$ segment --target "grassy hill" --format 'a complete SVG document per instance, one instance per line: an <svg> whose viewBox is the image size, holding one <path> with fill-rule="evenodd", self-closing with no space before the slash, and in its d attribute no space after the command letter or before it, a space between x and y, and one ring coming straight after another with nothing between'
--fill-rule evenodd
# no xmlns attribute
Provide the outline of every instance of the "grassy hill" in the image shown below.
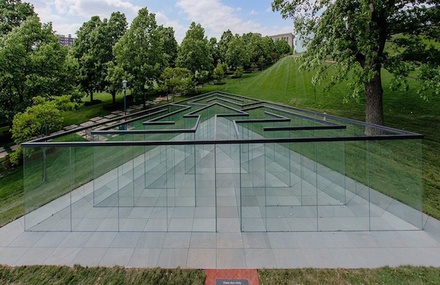
<svg viewBox="0 0 440 285"><path fill-rule="evenodd" d="M313 73L298 71L299 64L293 57L285 57L269 68L261 72L246 74L240 79L227 79L225 85L213 86L207 86L204 91L219 90L291 105L302 108L315 110L358 120L364 120L365 114L363 97L356 101L352 99L345 103L343 98L348 98L351 92L347 83L342 83L325 92L322 85L314 87L311 83ZM389 89L391 76L384 71L383 76L385 125L424 134L425 138L423 142L424 172L424 212L434 216L440 218L440 97L432 97L427 101L421 98L417 91L418 82L410 82L411 89L407 91L393 91Z"/></svg>

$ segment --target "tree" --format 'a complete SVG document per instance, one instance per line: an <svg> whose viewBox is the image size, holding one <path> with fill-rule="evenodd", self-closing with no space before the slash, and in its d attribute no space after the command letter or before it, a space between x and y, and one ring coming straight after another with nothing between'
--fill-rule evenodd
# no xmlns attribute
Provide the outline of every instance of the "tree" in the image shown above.
<svg viewBox="0 0 440 285"><path fill-rule="evenodd" d="M217 63L221 62L221 57L219 47L217 41L218 40L214 37L211 37L209 40L211 55L212 56L214 65L219 64Z"/></svg>
<svg viewBox="0 0 440 285"><path fill-rule="evenodd" d="M52 101L39 96L33 98L33 106L29 107L23 112L18 113L14 116L12 128L12 137L15 143L19 145L34 138L42 135L46 135L59 130L62 128L63 118L61 114L61 110L73 110L76 106L71 100L70 96L65 95L56 97ZM10 157L10 162L14 165L18 165L22 154L22 150L20 146Z"/></svg>
<svg viewBox="0 0 440 285"><path fill-rule="evenodd" d="M177 60L177 66L189 69L195 74L197 72L202 73L200 72L206 71L211 72L213 69L213 60L211 55L209 41L205 36L205 32L200 24L196 24L192 22L189 29L186 33L186 35L181 44Z"/></svg>
<svg viewBox="0 0 440 285"><path fill-rule="evenodd" d="M163 27L162 25L158 27L161 34L161 37L163 41L164 53L166 65L169 67L175 67L178 54L178 44L175 38L174 31L175 30L171 27Z"/></svg>
<svg viewBox="0 0 440 285"><path fill-rule="evenodd" d="M280 39L276 39L274 45L275 43L275 49L279 57L292 53L292 49L291 48L287 42L287 41Z"/></svg>
<svg viewBox="0 0 440 285"><path fill-rule="evenodd" d="M439 1L426 0L416 1L408 0L402 1L388 0L350 1L346 0L324 1L315 1L297 0L293 1L281 0L274 0L272 4L273 9L280 11L283 17L294 17L295 30L302 36L307 49L303 57L305 69L317 68L316 81L331 74L332 84L354 76L354 82L352 88L356 97L362 94L365 98L366 112L366 122L380 125L384 124L383 107L383 91L381 75L382 69L386 69L393 75L394 87L403 86L408 87L407 80L408 76L412 76L426 83L422 85L435 87L434 92L439 92L440 86L429 85L439 75L440 54L439 49L440 29L439 25L440 19ZM337 63L333 65L323 64L323 60L333 59ZM371 128L366 132L372 135Z"/></svg>
<svg viewBox="0 0 440 285"><path fill-rule="evenodd" d="M166 67L161 76L168 94L185 93L191 92L195 86L193 80L193 75L191 71L185 68L181 68L175 67L177 68Z"/></svg>
<svg viewBox="0 0 440 285"><path fill-rule="evenodd" d="M77 32L77 36L72 47L72 54L78 61L79 70L78 71L78 77L81 90L90 96L90 102L93 102L93 93L103 88L103 81L105 77L103 74L102 59L98 57L106 52L102 48L102 41L107 39L103 38L104 33L99 31L98 28L103 30L106 29L107 21L103 24L99 16L93 16L90 20L84 23Z"/></svg>
<svg viewBox="0 0 440 285"><path fill-rule="evenodd" d="M213 72L213 77L216 81L216 84L222 84L225 77L226 69L227 69L227 65L220 62L219 62Z"/></svg>
<svg viewBox="0 0 440 285"><path fill-rule="evenodd" d="M9 33L14 27L18 27L28 18L36 16L32 5L28 3L24 3L19 0L2 0L0 3L0 35L1 37Z"/></svg>
<svg viewBox="0 0 440 285"><path fill-rule="evenodd" d="M18 112L23 111L32 104L32 98L36 96L42 96L47 98L64 94L69 94L73 89L74 83L69 73L72 65L68 64L67 49L59 44L59 39L54 35L51 24L41 24L37 17L30 17L18 27L13 28L11 32L0 38L0 117L1 121L11 122L14 115Z"/></svg>
<svg viewBox="0 0 440 285"><path fill-rule="evenodd" d="M124 14L119 12L112 13L107 25L106 24L107 29L98 29L97 34L101 34L107 39L104 39L105 45L103 48L105 54L102 58L102 63L105 67L104 68L104 76L105 74L104 82L106 91L111 94L112 98L112 103L115 104L116 102L116 94L121 90L122 86L122 81L126 79L125 73L121 67L117 66L116 59L113 53L113 48L120 39L127 31L127 22L126 18Z"/></svg>
<svg viewBox="0 0 440 285"><path fill-rule="evenodd" d="M218 44L220 59L222 62L226 62L226 55L228 50L228 46L230 41L233 37L234 36L230 30L228 29L227 31L223 32L223 33Z"/></svg>
<svg viewBox="0 0 440 285"><path fill-rule="evenodd" d="M234 70L236 70L239 66L243 67L244 66L248 66L250 62L250 58L244 42L242 38L237 34L229 41L228 48L226 55L226 61L229 66Z"/></svg>
<svg viewBox="0 0 440 285"><path fill-rule="evenodd" d="M166 64L166 60L164 56L164 49L160 31L156 23L155 14L148 12L147 7L139 10L137 17L133 21L129 29L124 35L116 44L113 51L116 58L117 65L129 76L131 85L134 91L134 96L141 96L145 108L145 100L146 92L152 89L155 82L159 79L163 69Z"/></svg>

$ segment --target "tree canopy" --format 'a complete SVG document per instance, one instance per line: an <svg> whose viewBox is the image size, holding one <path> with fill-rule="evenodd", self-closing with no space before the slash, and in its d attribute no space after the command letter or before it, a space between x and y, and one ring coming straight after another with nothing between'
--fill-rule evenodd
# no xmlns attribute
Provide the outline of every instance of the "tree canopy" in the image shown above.
<svg viewBox="0 0 440 285"><path fill-rule="evenodd" d="M303 68L308 69L317 68L316 82L330 75L332 84L350 78L355 78L352 88L354 97L364 96L366 105L366 122L380 124L384 123L382 100L383 92L381 77L383 67L393 75L393 87L408 87L407 81L408 77L413 77L423 82L421 92L425 91L429 88L438 94L440 90L439 81L440 47L439 43L440 35L440 9L438 0L423 0L419 1L407 0L402 1L390 0L371 0L367 1L355 0L324 0L318 1L296 0L274 0L272 4L273 9L280 11L284 18L290 17L294 19L295 30L303 39L307 50L302 57L304 61ZM324 60L334 60L336 64L325 64Z"/></svg>
<svg viewBox="0 0 440 285"><path fill-rule="evenodd" d="M203 27L199 24L192 22L181 44L177 60L177 66L189 69L195 74L197 72L207 71L211 72L213 69L213 57L212 59L210 44L205 34Z"/></svg>
<svg viewBox="0 0 440 285"><path fill-rule="evenodd" d="M162 34L156 22L155 14L149 12L146 8L140 9L137 16L133 21L129 29L116 44L114 48L114 53L117 65L127 74L127 80L129 81L135 96L141 96L145 108L145 96L147 91L153 88L154 83L158 80L166 63L164 52L164 42L161 38Z"/></svg>
<svg viewBox="0 0 440 285"><path fill-rule="evenodd" d="M69 94L72 89L74 82L71 81L69 72L70 64L67 58L67 49L59 44L58 38L54 35L51 24L41 24L37 17L30 17L19 26L12 29L12 31L0 38L0 121L11 122L14 115L18 112L23 111L32 104L32 98L36 96L50 97L65 94Z"/></svg>
<svg viewBox="0 0 440 285"><path fill-rule="evenodd" d="M81 90L90 96L90 101L93 102L93 93L101 89L103 84L102 71L102 65L98 63L102 61L99 58L100 55L105 55L105 50L102 49L102 34L98 29L102 30L106 28L107 22L103 23L99 16L94 16L88 21L83 23L83 24L77 32L77 36L72 47L72 54L77 59L79 68L78 73L78 79Z"/></svg>
<svg viewBox="0 0 440 285"><path fill-rule="evenodd" d="M2 0L0 3L0 36L6 35L8 33L15 27L20 26L27 18L32 17L36 15L31 4L24 2L20 0Z"/></svg>

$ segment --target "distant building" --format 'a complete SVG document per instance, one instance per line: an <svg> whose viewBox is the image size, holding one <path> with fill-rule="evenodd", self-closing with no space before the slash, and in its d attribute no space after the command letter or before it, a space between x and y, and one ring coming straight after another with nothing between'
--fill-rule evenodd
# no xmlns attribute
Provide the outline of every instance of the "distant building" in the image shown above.
<svg viewBox="0 0 440 285"><path fill-rule="evenodd" d="M281 34L270 36L274 41L279 40L283 40L287 42L292 49L294 49L294 35L291 33L284 33L286 34Z"/></svg>
<svg viewBox="0 0 440 285"><path fill-rule="evenodd" d="M58 35L59 41L61 45L65 46L69 46L73 45L74 39L71 35L72 34L68 34L68 36L62 35Z"/></svg>

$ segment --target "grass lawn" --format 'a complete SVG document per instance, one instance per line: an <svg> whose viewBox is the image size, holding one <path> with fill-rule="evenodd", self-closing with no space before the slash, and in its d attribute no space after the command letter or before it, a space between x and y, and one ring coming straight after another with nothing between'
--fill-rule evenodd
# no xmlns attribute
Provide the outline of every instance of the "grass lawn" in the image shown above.
<svg viewBox="0 0 440 285"><path fill-rule="evenodd" d="M91 268L78 266L70 267L62 266L37 266L9 267L0 265L0 283L5 285L10 284L30 284L34 285L41 284L106 284L131 284L184 285L203 285L206 277L204 270L178 269L161 269L157 268L151 269L126 269L119 267L108 268L100 267Z"/></svg>
<svg viewBox="0 0 440 285"><path fill-rule="evenodd" d="M5 285L14 284L98 284L177 284L182 285L189 284L200 285L204 284L206 276L204 270L174 269L140 269L115 267L111 268L73 266L75 267L57 266L32 266L14 267L0 266L0 283ZM325 284L387 284L391 285L396 284L437 284L440 277L440 269L429 267L415 267L404 266L395 268L386 267L373 269L292 269L264 269L258 270L260 285L273 284L281 285L308 284L312 285Z"/></svg>
<svg viewBox="0 0 440 285"><path fill-rule="evenodd" d="M293 269L283 270L263 269L258 271L260 283L261 285L270 284L286 285L301 284L336 284L340 285L347 284L385 284L390 285L397 284L401 285L406 284L437 284L440 279L440 269L429 267L417 267L403 266L396 268L387 267L372 269Z"/></svg>

